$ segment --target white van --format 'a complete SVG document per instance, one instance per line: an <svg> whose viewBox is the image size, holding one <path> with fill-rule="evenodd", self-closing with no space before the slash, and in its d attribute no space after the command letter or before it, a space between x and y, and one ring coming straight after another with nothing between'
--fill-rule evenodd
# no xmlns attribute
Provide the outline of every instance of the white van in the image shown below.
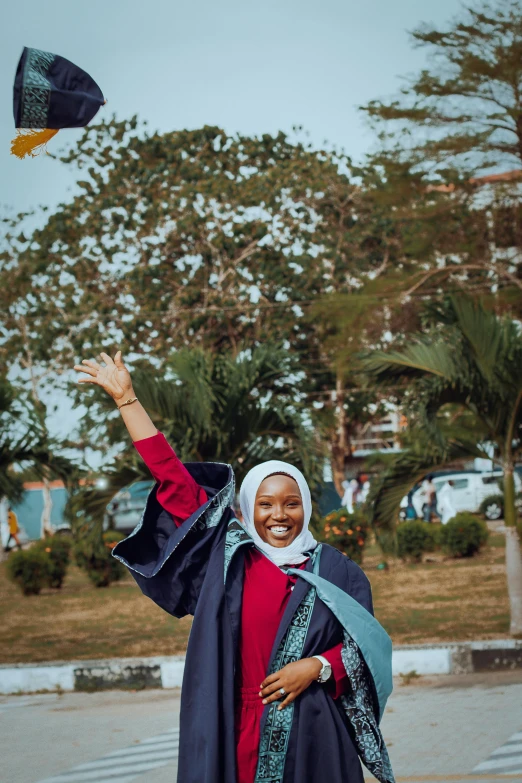
<svg viewBox="0 0 522 783"><path fill-rule="evenodd" d="M451 480L453 484L452 503L457 512L464 511L478 513L484 500L492 498L482 510L487 520L496 520L502 518L504 513L502 492L499 487L499 483L504 475L502 471L481 472L472 470L470 471L458 471L430 474L438 495L445 483ZM412 495L412 504L419 519L423 518L423 509L426 499L422 485L415 488ZM522 491L522 480L516 471L514 477L516 495ZM407 496L401 502L400 517L405 518L405 511L408 504Z"/></svg>

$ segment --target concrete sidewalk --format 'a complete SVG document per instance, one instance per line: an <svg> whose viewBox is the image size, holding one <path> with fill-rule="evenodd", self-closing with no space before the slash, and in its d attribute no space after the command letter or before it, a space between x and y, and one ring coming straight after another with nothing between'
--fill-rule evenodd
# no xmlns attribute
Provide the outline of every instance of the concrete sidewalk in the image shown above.
<svg viewBox="0 0 522 783"><path fill-rule="evenodd" d="M173 690L116 691L0 697L0 733L6 750L2 760L2 780L11 783L173 783L176 779L178 744L177 734L180 691ZM398 783L492 783L522 781L522 669L512 671L422 678L407 686L398 684L388 703L382 726Z"/></svg>
<svg viewBox="0 0 522 783"><path fill-rule="evenodd" d="M185 656L166 656L162 657L135 658L32 664L0 665L0 694L32 693L42 691L93 691L111 689L176 688L182 685ZM393 651L392 666L394 677L402 674L433 675L466 674L494 671L506 671L522 668L522 640L504 639L434 645L416 645L396 646Z"/></svg>

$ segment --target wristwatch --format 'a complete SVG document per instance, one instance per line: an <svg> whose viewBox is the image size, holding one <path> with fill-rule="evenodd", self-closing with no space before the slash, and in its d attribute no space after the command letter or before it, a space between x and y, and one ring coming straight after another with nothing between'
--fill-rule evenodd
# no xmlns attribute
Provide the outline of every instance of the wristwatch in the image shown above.
<svg viewBox="0 0 522 783"><path fill-rule="evenodd" d="M317 681L320 683L324 683L331 677L332 673L332 668L329 662L324 656L320 655L315 655L311 657L318 659L322 663L322 667Z"/></svg>

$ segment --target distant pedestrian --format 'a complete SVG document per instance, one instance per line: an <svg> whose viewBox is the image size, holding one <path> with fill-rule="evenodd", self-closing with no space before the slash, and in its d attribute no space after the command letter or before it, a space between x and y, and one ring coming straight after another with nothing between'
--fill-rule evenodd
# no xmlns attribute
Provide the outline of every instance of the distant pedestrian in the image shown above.
<svg viewBox="0 0 522 783"><path fill-rule="evenodd" d="M19 549L22 549L22 546L18 536L20 530L16 513L9 506L7 516L9 534L5 548L5 552L9 551L11 547L10 546L11 539L15 539L14 540Z"/></svg>
<svg viewBox="0 0 522 783"><path fill-rule="evenodd" d="M353 514L354 512L354 506L357 501L357 495L359 487L359 483L356 479L352 479L349 483L343 482L345 490L341 503L343 507L347 508L348 513Z"/></svg>
<svg viewBox="0 0 522 783"><path fill-rule="evenodd" d="M438 516L437 507L437 492L431 476L428 476L423 486L424 496L425 494L424 515L424 521L431 522L433 516Z"/></svg>
<svg viewBox="0 0 522 783"><path fill-rule="evenodd" d="M365 504L369 494L371 485L369 479L366 477L362 485L361 491L359 496L361 505Z"/></svg>
<svg viewBox="0 0 522 783"><path fill-rule="evenodd" d="M455 516L457 512L454 503L454 483L452 480L448 480L442 487L437 496L438 513L440 514L442 524L445 525Z"/></svg>
<svg viewBox="0 0 522 783"><path fill-rule="evenodd" d="M417 520L417 514L415 508L413 504L413 489L408 493L407 500L407 504L405 514L405 518L408 520Z"/></svg>

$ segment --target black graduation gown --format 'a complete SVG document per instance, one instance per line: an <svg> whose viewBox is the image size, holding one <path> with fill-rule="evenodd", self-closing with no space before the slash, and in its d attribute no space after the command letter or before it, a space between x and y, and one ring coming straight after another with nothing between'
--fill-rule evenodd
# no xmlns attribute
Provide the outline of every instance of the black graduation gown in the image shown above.
<svg viewBox="0 0 522 783"><path fill-rule="evenodd" d="M155 488L150 493L142 519L136 529L113 549L113 555L128 567L144 594L175 617L194 615L188 646L181 699L178 783L235 783L236 775L234 724L234 686L240 624L245 547L254 543L233 515L234 477L229 465L210 463L193 463L186 466L197 483L205 488L209 500L178 528L156 499ZM324 687L314 682L292 705L279 713L272 705L266 705L261 726L260 755L255 783L363 783L363 775L358 753L362 754L366 764L381 781L392 783L393 776L378 727L379 716L374 684L355 644L349 638L342 655L353 686L353 704L343 698L335 702ZM274 642L269 671L276 671L287 662L323 652L343 640L343 627L305 579L298 579L290 598ZM328 545L322 545L320 559L309 559L305 571L314 572L353 598L369 612L373 612L370 585L363 571L352 561Z"/></svg>

